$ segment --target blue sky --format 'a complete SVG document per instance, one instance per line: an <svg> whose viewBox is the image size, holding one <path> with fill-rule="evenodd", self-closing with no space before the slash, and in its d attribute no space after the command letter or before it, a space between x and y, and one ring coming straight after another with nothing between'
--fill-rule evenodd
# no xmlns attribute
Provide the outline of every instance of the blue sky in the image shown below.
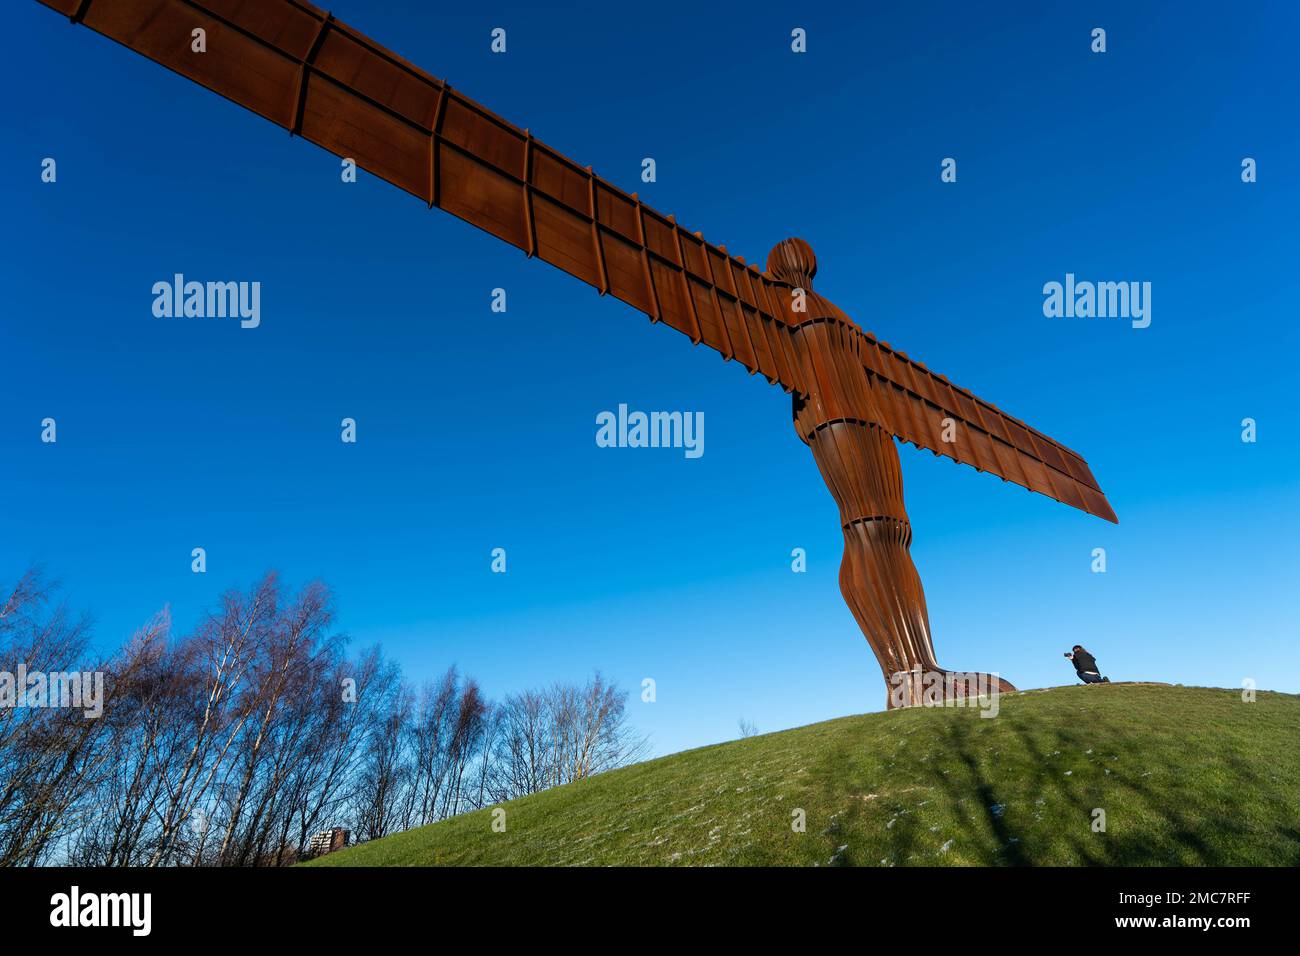
<svg viewBox="0 0 1300 956"><path fill-rule="evenodd" d="M9 297L0 328L0 582L42 562L114 644L166 603L188 628L223 590L275 567L294 585L318 576L336 589L342 625L358 647L378 642L417 680L456 663L495 695L600 670L634 691L653 677L658 701L630 706L660 754L735 736L740 716L768 731L884 706L879 669L837 590L841 538L834 504L790 423L789 396L574 280L366 175L343 185L337 159L33 3L17 4L0 48L0 82L10 91L0 156L6 226L0 276ZM520 3L452 13L427 3L333 0L332 12L682 223L754 261L789 234L809 239L820 260L816 287L868 329L1084 455L1121 519L1118 527L907 445L901 448L914 544L941 664L998 671L1023 688L1071 681L1062 650L1082 642L1112 677L1300 691L1296 651L1300 476L1288 405L1296 353L1297 86L1291 47L1300 16L1282 3L1221 10L1193 4L1014 4L996 15L974 5L751 4L730 14L703 4L575 5L553 13ZM262 326L152 316L151 284L176 274L262 283ZM1042 285L1065 277L1152 282L1152 324L1043 317ZM594 416L622 402L635 409L704 411L707 451L597 448ZM489 573L491 548L507 548L508 574ZM208 573L190 573L190 549L207 548ZM507 29L508 53L490 54L489 31ZM791 28L808 30L808 53L789 52ZM58 420L57 445L39 442L42 418ZM338 440L342 417L358 420L356 445ZM58 183L40 183L40 160L57 159ZM1257 159L1259 182L1241 183L1242 157ZM1108 52L1089 52L1094 26L1107 28ZM638 182L644 156L656 158L658 182ZM958 160L958 182L940 183L942 158ZM808 573L790 572L792 548L807 549ZM1240 441L1242 418L1258 420L1259 442ZM489 311L494 287L507 289L508 313ZM1107 573L1090 572L1093 548L1107 549Z"/></svg>

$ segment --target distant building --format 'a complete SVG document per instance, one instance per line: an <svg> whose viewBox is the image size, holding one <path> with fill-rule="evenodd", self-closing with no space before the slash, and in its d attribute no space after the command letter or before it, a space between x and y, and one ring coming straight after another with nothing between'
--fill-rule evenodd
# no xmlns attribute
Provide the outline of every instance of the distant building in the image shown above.
<svg viewBox="0 0 1300 956"><path fill-rule="evenodd" d="M307 858L311 858L341 849L348 845L350 837L350 831L342 828L332 828L312 835L308 841L304 855Z"/></svg>

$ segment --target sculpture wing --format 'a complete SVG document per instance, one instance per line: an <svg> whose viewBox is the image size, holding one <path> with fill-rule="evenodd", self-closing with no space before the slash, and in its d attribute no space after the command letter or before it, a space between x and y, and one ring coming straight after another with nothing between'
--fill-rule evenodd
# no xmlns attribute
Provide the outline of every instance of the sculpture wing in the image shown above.
<svg viewBox="0 0 1300 956"><path fill-rule="evenodd" d="M43 4L206 87L424 200L612 295L786 389L802 393L816 370L800 338L793 336L788 284L778 282L649 207L388 50L303 0L38 0ZM862 359L886 422L896 436L1112 521L1117 520L1081 457L862 332ZM205 30L205 52L192 51L192 32ZM958 424L953 442L943 441L946 417Z"/></svg>
<svg viewBox="0 0 1300 956"><path fill-rule="evenodd" d="M43 4L214 91L377 176L613 296L789 390L799 390L801 373L774 284L756 269L658 213L465 96L312 5L300 0L40 0ZM206 52L192 52L192 30L205 29Z"/></svg>
<svg viewBox="0 0 1300 956"><path fill-rule="evenodd" d="M1082 456L1018 420L884 343L864 332L861 357L886 426L898 438L1015 483L1117 524L1118 520Z"/></svg>

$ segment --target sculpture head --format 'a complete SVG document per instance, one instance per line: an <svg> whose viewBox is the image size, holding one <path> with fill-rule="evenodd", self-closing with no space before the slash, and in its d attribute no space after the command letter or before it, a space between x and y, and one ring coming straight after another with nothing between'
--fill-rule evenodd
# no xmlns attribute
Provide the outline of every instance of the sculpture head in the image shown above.
<svg viewBox="0 0 1300 956"><path fill-rule="evenodd" d="M767 261L767 273L778 280L808 291L812 290L812 282L817 270L816 257L809 243L799 238L789 238L778 243L770 252Z"/></svg>

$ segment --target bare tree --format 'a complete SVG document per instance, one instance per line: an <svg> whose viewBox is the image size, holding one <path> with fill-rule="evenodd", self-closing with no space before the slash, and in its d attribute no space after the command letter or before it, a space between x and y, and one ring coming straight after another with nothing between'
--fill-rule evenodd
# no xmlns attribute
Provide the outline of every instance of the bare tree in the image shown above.
<svg viewBox="0 0 1300 956"><path fill-rule="evenodd" d="M328 590L318 583L307 586L290 607L279 612L271 623L249 669L247 711L251 719L245 723L236 756L240 766L238 782L230 796L224 835L216 854L223 863L246 864L255 849L270 805L284 782L294 761L301 756L302 734L311 722L310 697L302 693L318 675L317 667L322 659L328 659L333 641L324 635L333 618ZM252 819L245 823L243 817L260 782L261 800L252 804Z"/></svg>
<svg viewBox="0 0 1300 956"><path fill-rule="evenodd" d="M57 699L44 702L53 706L0 706L0 766L6 769L0 780L0 865L37 865L63 840L70 837L87 805L87 797L111 764L110 725L80 708L66 706L60 691ZM104 663L88 663L86 654L89 629L86 619L73 619L62 606L50 607L56 588L34 568L20 579L0 605L0 670L6 674L11 692L17 695L26 690L26 675L38 675L46 694L54 693L55 673L82 672L100 675L106 700L113 691L115 673L128 682L131 676Z"/></svg>
<svg viewBox="0 0 1300 956"><path fill-rule="evenodd" d="M280 839L281 844L289 843L291 834L300 851L304 849L311 835L343 811L347 786L355 770L369 714L358 694L358 689L373 686L382 663L378 648L373 648L356 662L337 660L315 692L316 706L314 725L307 735L308 742L285 784Z"/></svg>
<svg viewBox="0 0 1300 956"><path fill-rule="evenodd" d="M507 698L502 710L494 751L493 798L502 801L580 779L643 759L648 750L648 742L632 728L626 714L627 693L608 683L598 673L583 685L555 684L543 691L529 691Z"/></svg>
<svg viewBox="0 0 1300 956"><path fill-rule="evenodd" d="M495 764L494 759L503 728L504 709L500 705L491 704L484 715L482 723L482 741L480 745L476 771L477 781L476 788L472 795L471 809L480 809L494 802L490 795L489 783L492 779Z"/></svg>
<svg viewBox="0 0 1300 956"><path fill-rule="evenodd" d="M154 808L159 805L166 776L184 754L185 726L179 706L177 670L169 645L170 615L165 609L131 639L123 653L131 679L119 677L104 717L113 727L113 752L109 770L90 797L93 812L70 851L71 861L84 866L128 866L140 863L142 854L148 852Z"/></svg>
<svg viewBox="0 0 1300 956"><path fill-rule="evenodd" d="M167 609L155 616L110 659L92 666L104 676L104 714L95 720L72 708L0 707L0 865L35 865L52 859L86 866L281 865L301 858L314 832L344 823L363 841L602 772L641 759L647 746L626 720L626 694L602 678L522 692L497 705L486 698L477 682L452 668L414 693L376 647L351 660L333 629L330 591L317 582L286 598L275 575L269 573L246 592L231 590L191 633L175 638ZM31 571L0 602L0 672L86 670L89 625L52 602L54 588Z"/></svg>
<svg viewBox="0 0 1300 956"><path fill-rule="evenodd" d="M438 681L425 684L421 691L417 710L411 727L412 773L411 786L404 802L403 828L427 824L439 818L439 809L450 765L449 749L454 730L453 724L459 705L459 690L456 670L453 666L447 670Z"/></svg>
<svg viewBox="0 0 1300 956"><path fill-rule="evenodd" d="M477 754L482 741L485 714L488 708L477 683L471 679L466 681L460 693L451 738L448 743L448 778L440 816L445 817L461 812L462 791L466 770Z"/></svg>
<svg viewBox="0 0 1300 956"><path fill-rule="evenodd" d="M255 695L249 691L250 670L275 623L279 584L274 574L267 574L248 596L233 590L223 595L220 613L210 614L194 635L182 644L180 658L187 678L185 690L194 702L192 735L189 750L174 776L164 778L165 802L161 814L159 838L147 865L160 866L176 851L181 829L200 810L200 821L206 811L205 800L215 779L226 765L227 755L256 709ZM207 826L202 826L199 839L200 853L207 834Z"/></svg>
<svg viewBox="0 0 1300 956"><path fill-rule="evenodd" d="M540 691L528 690L509 697L501 707L500 731L496 744L495 773L493 777L493 795L497 802L537 792L551 786L556 778L555 747L546 699Z"/></svg>
<svg viewBox="0 0 1300 956"><path fill-rule="evenodd" d="M399 828L405 789L410 785L412 774L407 752L413 705L411 692L400 679L400 671L394 666L388 665L380 669L372 687L362 689L362 694L371 696L373 722L365 736L362 759L353 789L355 812L354 828L362 840L376 839Z"/></svg>

